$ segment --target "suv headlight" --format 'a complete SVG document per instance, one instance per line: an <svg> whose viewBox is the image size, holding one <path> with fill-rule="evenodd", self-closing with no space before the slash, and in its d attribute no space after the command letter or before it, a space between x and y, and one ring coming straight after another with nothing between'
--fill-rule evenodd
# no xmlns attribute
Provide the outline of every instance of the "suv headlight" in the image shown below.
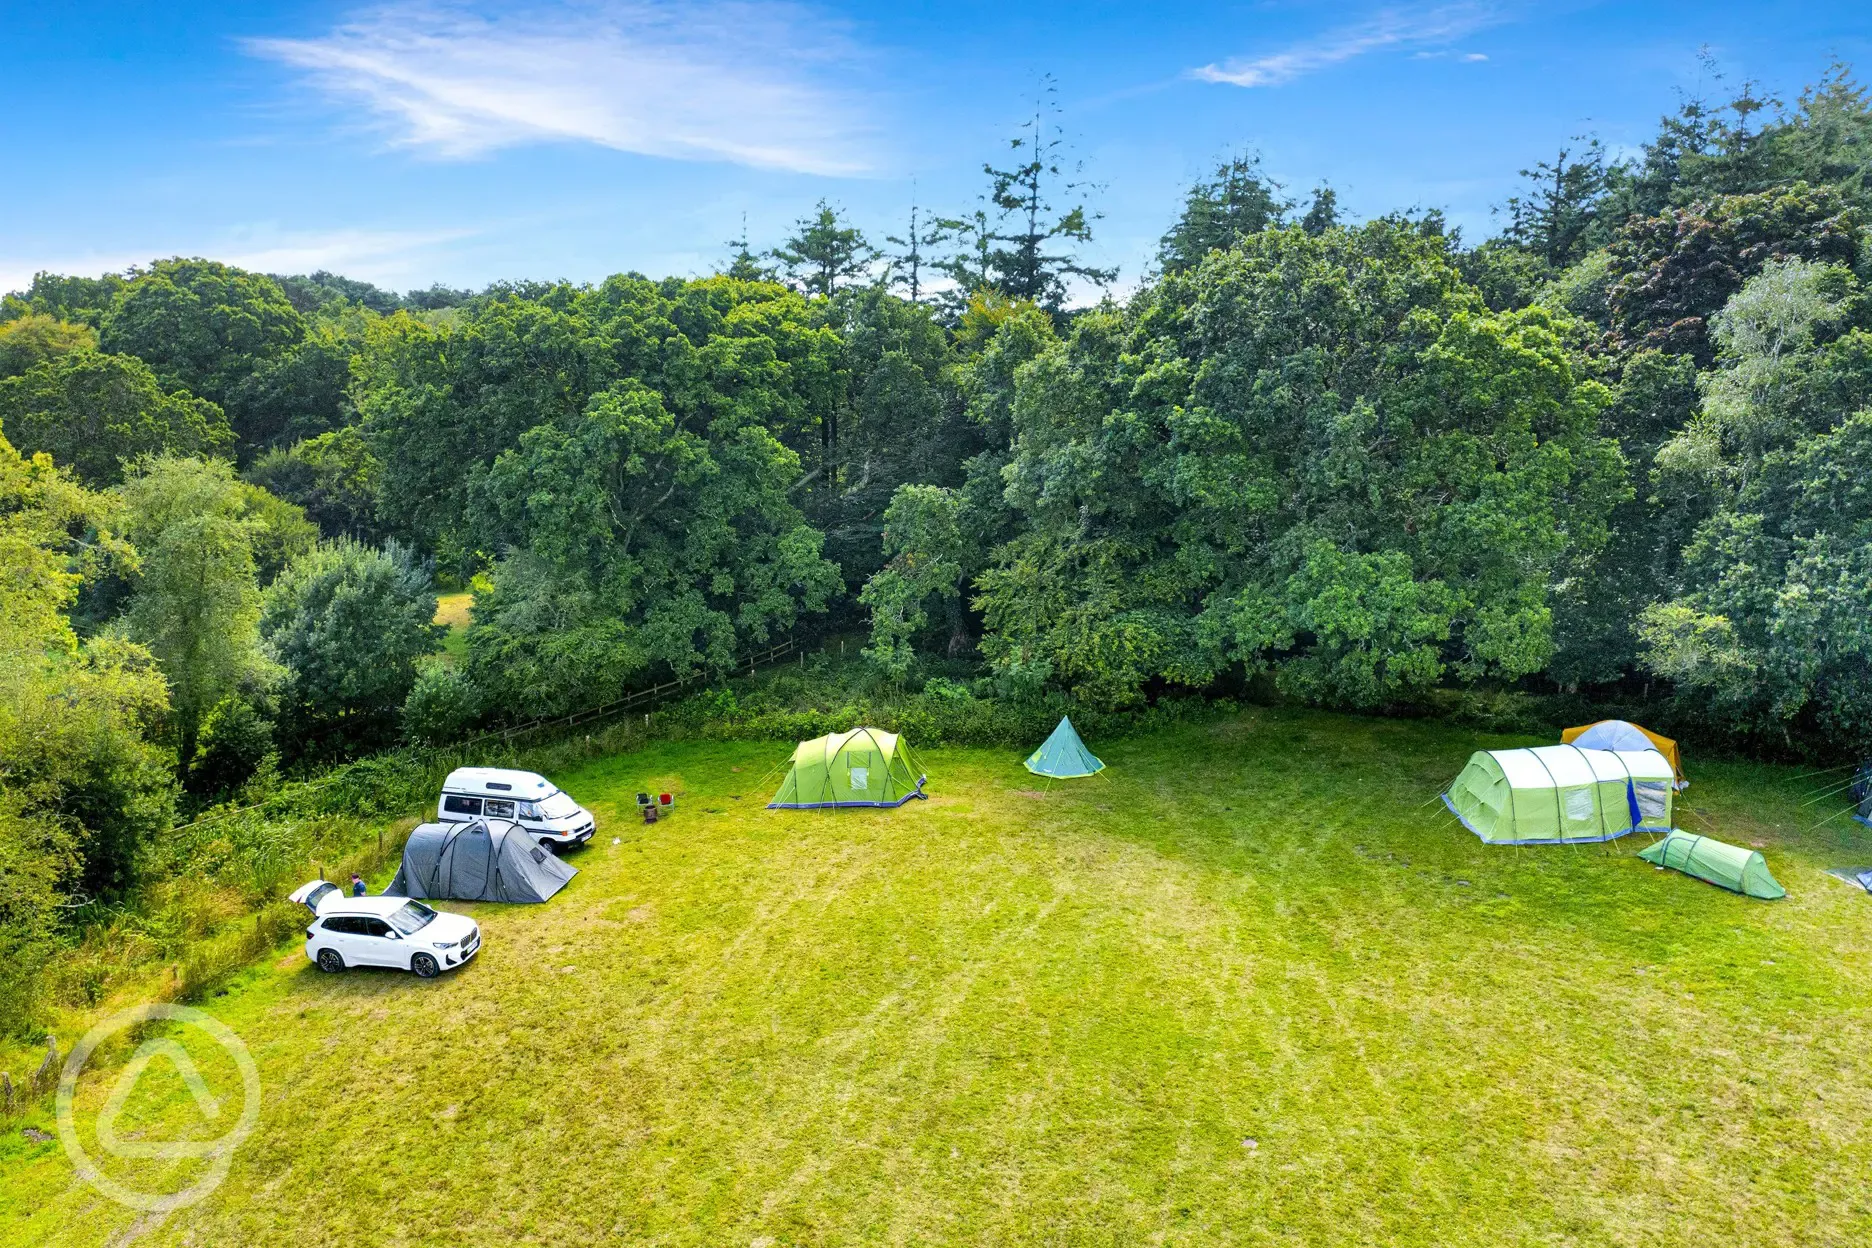
<svg viewBox="0 0 1872 1248"><path fill-rule="evenodd" d="M449 941L445 942L432 942L433 947L439 950L444 950L453 948L460 942L454 941Z"/></svg>

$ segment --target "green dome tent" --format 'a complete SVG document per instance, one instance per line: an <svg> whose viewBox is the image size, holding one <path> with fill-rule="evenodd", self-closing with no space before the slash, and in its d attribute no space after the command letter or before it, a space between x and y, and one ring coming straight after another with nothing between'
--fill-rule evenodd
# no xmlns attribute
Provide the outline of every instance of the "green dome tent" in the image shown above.
<svg viewBox="0 0 1872 1248"><path fill-rule="evenodd" d="M1761 853L1674 829L1669 835L1639 853L1639 857L1660 867L1669 867L1735 892L1759 899L1778 899L1786 896L1785 891L1772 876Z"/></svg>
<svg viewBox="0 0 1872 1248"><path fill-rule="evenodd" d="M1071 724L1069 717L1063 716L1056 728L1046 741L1026 759L1024 765L1032 773L1053 778L1073 778L1091 776L1103 770L1106 765L1087 749Z"/></svg>
<svg viewBox="0 0 1872 1248"><path fill-rule="evenodd" d="M1565 844L1609 841L1638 830L1665 832L1671 828L1674 772L1668 760L1658 751L1606 751L1560 745L1476 752L1442 797L1447 808L1485 843Z"/></svg>
<svg viewBox="0 0 1872 1248"><path fill-rule="evenodd" d="M768 804L768 809L807 809L837 807L897 807L914 798L927 798L922 789L927 777L914 771L905 742L897 735L865 726L799 743L791 758L791 767L773 799Z"/></svg>

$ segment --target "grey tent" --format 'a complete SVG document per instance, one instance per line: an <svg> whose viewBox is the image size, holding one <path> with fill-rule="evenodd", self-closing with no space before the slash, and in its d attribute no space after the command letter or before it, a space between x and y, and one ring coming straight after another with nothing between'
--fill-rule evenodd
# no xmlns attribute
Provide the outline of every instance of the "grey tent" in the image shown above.
<svg viewBox="0 0 1872 1248"><path fill-rule="evenodd" d="M384 895L431 899L543 902L555 894L578 872L538 844L533 834L517 824L500 820L481 820L465 823L434 823L417 826L405 846L400 869Z"/></svg>

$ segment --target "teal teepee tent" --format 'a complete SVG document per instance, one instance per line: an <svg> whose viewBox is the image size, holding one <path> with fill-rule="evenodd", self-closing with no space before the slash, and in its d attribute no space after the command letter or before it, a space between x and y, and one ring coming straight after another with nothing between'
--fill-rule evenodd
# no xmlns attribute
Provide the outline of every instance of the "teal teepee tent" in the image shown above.
<svg viewBox="0 0 1872 1248"><path fill-rule="evenodd" d="M1070 778L1090 776L1102 771L1106 765L1086 748L1067 717L1063 716L1055 730L1044 743L1025 760L1025 766L1032 773L1053 778Z"/></svg>

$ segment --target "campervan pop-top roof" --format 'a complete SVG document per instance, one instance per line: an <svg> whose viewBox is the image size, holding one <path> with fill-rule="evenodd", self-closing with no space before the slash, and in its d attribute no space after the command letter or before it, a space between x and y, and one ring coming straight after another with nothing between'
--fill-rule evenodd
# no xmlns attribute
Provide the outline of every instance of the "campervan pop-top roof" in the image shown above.
<svg viewBox="0 0 1872 1248"><path fill-rule="evenodd" d="M450 773L443 785L443 792L457 792L485 796L510 796L522 799L534 799L543 798L557 791L556 787L537 773L510 769L479 767L463 767Z"/></svg>

